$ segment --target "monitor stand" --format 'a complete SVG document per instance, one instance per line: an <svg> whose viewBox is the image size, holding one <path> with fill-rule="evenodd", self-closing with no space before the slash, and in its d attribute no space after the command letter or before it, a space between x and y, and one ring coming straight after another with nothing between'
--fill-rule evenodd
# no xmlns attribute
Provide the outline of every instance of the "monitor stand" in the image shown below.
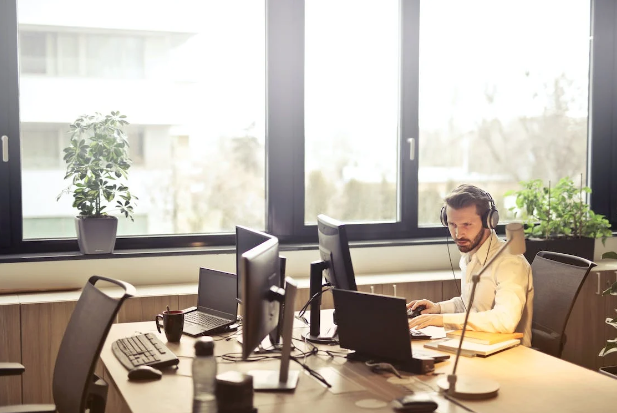
<svg viewBox="0 0 617 413"><path fill-rule="evenodd" d="M331 344L336 342L337 329L335 325L322 335L321 332L321 321L320 316L321 296L323 276L323 271L328 268L328 263L324 261L315 261L310 264L310 296L313 300L310 305L309 332L303 334L303 338L313 343L324 344Z"/></svg>
<svg viewBox="0 0 617 413"><path fill-rule="evenodd" d="M290 370L289 367L291 355L293 323L294 321L294 305L297 288L297 283L291 278L287 276L285 286L284 300L285 302L284 309L282 338L283 344L279 371L273 370L253 370L248 372L253 378L253 389L256 391L285 391L294 390L297 386L300 372L295 370Z"/></svg>

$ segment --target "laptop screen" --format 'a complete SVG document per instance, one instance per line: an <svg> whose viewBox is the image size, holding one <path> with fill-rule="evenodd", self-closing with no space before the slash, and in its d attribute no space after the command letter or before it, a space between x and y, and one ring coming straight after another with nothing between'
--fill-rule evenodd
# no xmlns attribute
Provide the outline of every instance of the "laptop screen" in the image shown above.
<svg viewBox="0 0 617 413"><path fill-rule="evenodd" d="M237 278L235 274L204 268L200 268L198 291L198 309L205 312L210 312L223 313L235 317L237 313L236 286L237 282ZM222 314L216 314L222 316Z"/></svg>

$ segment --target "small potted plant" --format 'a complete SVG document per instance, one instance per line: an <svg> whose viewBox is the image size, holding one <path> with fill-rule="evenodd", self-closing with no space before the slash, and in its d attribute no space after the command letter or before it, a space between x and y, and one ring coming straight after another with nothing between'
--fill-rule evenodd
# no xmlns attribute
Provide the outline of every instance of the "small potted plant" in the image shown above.
<svg viewBox="0 0 617 413"><path fill-rule="evenodd" d="M569 177L563 178L553 187L544 185L541 179L537 179L521 182L522 189L518 191L507 191L505 196L516 195L516 206L509 209L516 215L520 212L526 227L525 231L527 238L525 258L531 263L538 251L545 250L566 253L593 260L595 238L602 238L603 242L612 235L610 222L602 215L593 212L585 200L585 195L591 193L591 188L582 185L582 175L580 184L577 188Z"/></svg>
<svg viewBox="0 0 617 413"><path fill-rule="evenodd" d="M107 205L115 201L115 209L132 220L133 206L136 197L131 195L126 183L131 162L128 152L128 143L122 127L128 124L125 116L113 110L110 115L97 114L80 116L70 127L70 145L64 149L64 159L67 165L65 179L71 179L71 184L58 195L58 200L64 194L73 193L73 206L80 212L75 221L78 242L81 252L85 254L101 254L114 252L118 219L108 214Z"/></svg>

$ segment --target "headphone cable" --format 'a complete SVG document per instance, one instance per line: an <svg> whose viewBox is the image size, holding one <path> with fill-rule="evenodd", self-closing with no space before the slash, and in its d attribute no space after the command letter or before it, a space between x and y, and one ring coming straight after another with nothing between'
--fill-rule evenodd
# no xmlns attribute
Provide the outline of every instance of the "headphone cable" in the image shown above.
<svg viewBox="0 0 617 413"><path fill-rule="evenodd" d="M466 307L463 299L462 298L462 293L457 281L453 267L453 265L449 248L449 230L447 230L446 241L446 245L450 264L453 276L454 283L462 302L466 312Z"/></svg>

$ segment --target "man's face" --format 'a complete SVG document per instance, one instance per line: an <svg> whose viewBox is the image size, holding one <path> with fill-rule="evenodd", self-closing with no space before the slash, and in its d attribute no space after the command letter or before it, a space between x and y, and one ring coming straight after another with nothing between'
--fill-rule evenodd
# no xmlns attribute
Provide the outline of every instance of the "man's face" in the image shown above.
<svg viewBox="0 0 617 413"><path fill-rule="evenodd" d="M477 212L475 204L467 207L459 209L454 209L449 206L445 207L448 221L448 226L450 233L460 252L466 253L473 250L484 242L488 238L489 232L485 230L482 225L481 219Z"/></svg>

